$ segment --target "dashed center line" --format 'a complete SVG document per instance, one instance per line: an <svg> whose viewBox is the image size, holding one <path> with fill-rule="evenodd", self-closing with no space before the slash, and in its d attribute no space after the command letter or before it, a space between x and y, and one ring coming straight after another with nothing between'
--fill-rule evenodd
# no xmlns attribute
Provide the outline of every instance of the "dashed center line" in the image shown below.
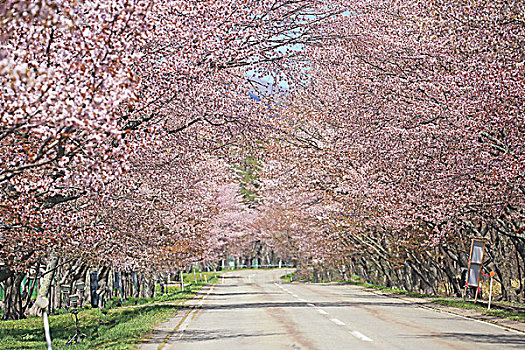
<svg viewBox="0 0 525 350"><path fill-rule="evenodd" d="M373 342L371 341L373 340L369 338L358 331L351 331L351 334L357 338L363 341Z"/></svg>
<svg viewBox="0 0 525 350"><path fill-rule="evenodd" d="M329 313L321 309L317 308L315 304L311 303L307 303L307 301L307 300L298 297L297 295L281 286L280 284L274 283L277 286L282 290L287 293L298 299L298 300L307 304L306 305L310 307L315 309L316 311L322 315L329 315ZM354 330L350 330L350 334L362 341L370 342L374 341L372 339L366 336L360 332ZM334 323L341 326L346 326L346 324L342 321L336 318L330 318L329 320Z"/></svg>
<svg viewBox="0 0 525 350"><path fill-rule="evenodd" d="M344 325L346 324L338 319L334 318L333 318L329 320L336 324L340 325Z"/></svg>

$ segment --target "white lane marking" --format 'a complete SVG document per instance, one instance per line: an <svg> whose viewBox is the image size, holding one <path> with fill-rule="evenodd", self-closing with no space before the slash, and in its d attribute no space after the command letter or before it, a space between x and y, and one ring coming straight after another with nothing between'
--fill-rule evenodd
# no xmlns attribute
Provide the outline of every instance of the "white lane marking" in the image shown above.
<svg viewBox="0 0 525 350"><path fill-rule="evenodd" d="M183 337L184 333L190 322L192 318L192 314L194 315L198 309L199 308L195 308L192 310L185 316L186 318L183 323L177 331L179 333L177 337L177 339L181 339Z"/></svg>
<svg viewBox="0 0 525 350"><path fill-rule="evenodd" d="M302 298L298 298L299 301L306 303L308 301Z"/></svg>
<svg viewBox="0 0 525 350"><path fill-rule="evenodd" d="M293 297L297 298L299 297L295 294L291 293L291 294Z"/></svg>
<svg viewBox="0 0 525 350"><path fill-rule="evenodd" d="M335 318L333 318L329 320L336 324L341 325L345 325L345 323Z"/></svg>
<svg viewBox="0 0 525 350"><path fill-rule="evenodd" d="M458 317L462 319L474 321L480 323L498 328L507 331L518 334L522 334L525 332L507 327L502 326L489 322L473 318L460 315L455 313L440 309L426 306L422 305L415 305L413 301L407 300L401 297L397 297L393 298L392 297L381 294L371 291L366 291L369 293L382 297L390 299L396 299L401 301L404 303L411 304L422 309L428 310L430 311L443 313Z"/></svg>
<svg viewBox="0 0 525 350"><path fill-rule="evenodd" d="M351 331L351 334L357 338L363 341L373 342L371 341L373 340L369 338L358 331Z"/></svg>
<svg viewBox="0 0 525 350"><path fill-rule="evenodd" d="M480 320L473 318L460 315L448 311L421 305L417 305L417 307L427 310L437 312L443 313L463 319L473 321L487 325L492 326L505 331L510 331L508 332L519 334L523 334L524 332L511 328L509 328L491 323L486 321ZM413 302L407 301L401 299L407 303L411 303Z"/></svg>
<svg viewBox="0 0 525 350"><path fill-rule="evenodd" d="M204 295L195 308L187 314L186 318L181 326L178 330L179 334L177 338L181 339L185 331L189 325L191 321L199 310L199 309L203 304L205 299L208 297L215 287L215 285L213 285L208 291L206 295Z"/></svg>
<svg viewBox="0 0 525 350"><path fill-rule="evenodd" d="M354 331L350 330L350 333L355 337L361 340L361 341L372 342L373 340L365 335L358 331ZM323 315L329 315L329 313L321 309L319 309L312 303L307 303L306 305L308 306L316 309L316 311ZM329 320L337 325L346 326L346 324L340 320L335 318L330 318ZM304 302L308 302L304 299L300 298L296 295L285 289L281 287L281 289L285 291L295 297L299 299L297 300Z"/></svg>

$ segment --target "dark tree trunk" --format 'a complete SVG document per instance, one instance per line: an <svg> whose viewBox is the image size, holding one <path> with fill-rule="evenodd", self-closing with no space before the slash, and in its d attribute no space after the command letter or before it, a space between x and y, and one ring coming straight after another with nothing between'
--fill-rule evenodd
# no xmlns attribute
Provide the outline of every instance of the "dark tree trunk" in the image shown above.
<svg viewBox="0 0 525 350"><path fill-rule="evenodd" d="M22 286L22 282L25 276L25 273L13 273L5 282L5 298L3 311L2 320L17 320L25 318L25 311L24 304L23 295L21 291Z"/></svg>

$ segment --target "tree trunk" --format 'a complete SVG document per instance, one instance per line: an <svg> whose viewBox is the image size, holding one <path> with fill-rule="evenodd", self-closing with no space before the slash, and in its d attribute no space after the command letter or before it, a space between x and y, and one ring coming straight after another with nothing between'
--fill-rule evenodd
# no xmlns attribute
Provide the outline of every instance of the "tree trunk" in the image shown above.
<svg viewBox="0 0 525 350"><path fill-rule="evenodd" d="M17 320L25 318L25 310L23 307L22 293L21 290L22 286L22 282L25 276L25 273L13 273L5 282L5 297L2 320Z"/></svg>

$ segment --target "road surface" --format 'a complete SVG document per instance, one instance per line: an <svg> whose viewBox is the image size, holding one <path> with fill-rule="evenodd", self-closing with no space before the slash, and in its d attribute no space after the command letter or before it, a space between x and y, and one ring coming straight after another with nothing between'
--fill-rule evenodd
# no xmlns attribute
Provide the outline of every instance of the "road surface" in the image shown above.
<svg viewBox="0 0 525 350"><path fill-rule="evenodd" d="M150 343L144 345L141 349L218 350L257 349L436 349L525 349L525 334L482 322L422 307L403 300L374 294L351 285L287 283L281 283L279 277L284 274L284 270L247 270L227 273L219 279L219 284L202 290L202 298L196 300L168 324L171 328L158 332Z"/></svg>

